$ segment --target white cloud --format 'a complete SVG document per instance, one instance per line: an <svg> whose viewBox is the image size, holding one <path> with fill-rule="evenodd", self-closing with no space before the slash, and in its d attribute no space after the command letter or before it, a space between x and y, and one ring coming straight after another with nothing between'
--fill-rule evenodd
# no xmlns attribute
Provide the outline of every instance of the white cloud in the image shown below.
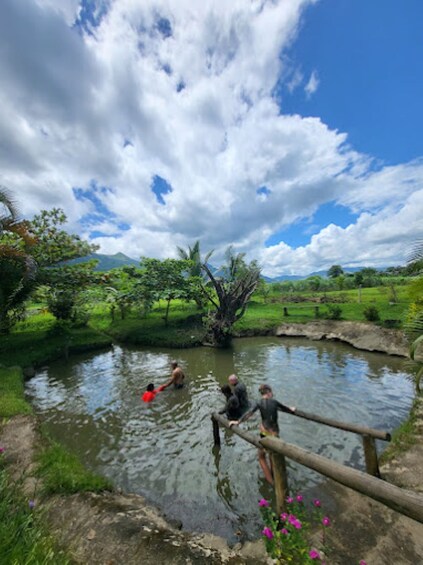
<svg viewBox="0 0 423 565"><path fill-rule="evenodd" d="M319 86L320 82L317 71L314 70L311 74L311 75L307 83L304 88L304 89L306 93L307 97L311 97L311 95L315 93Z"/></svg>
<svg viewBox="0 0 423 565"><path fill-rule="evenodd" d="M318 118L282 115L271 93L281 75L292 81L296 77L285 72L283 51L297 34L302 10L314 0L265 1L215 1L120 0L96 2L99 25L85 32L73 25L82 12L76 0L59 3L48 0L3 0L0 36L0 183L13 190L26 216L53 206L62 206L70 219L70 227L89 237L90 229L105 234L96 240L104 253L122 251L134 257L145 255L163 257L175 254L176 245L188 245L200 238L204 250L216 248L216 258L229 243L261 260L267 274L314 270L322 265L379 259L385 263L400 262L400 247L422 232L411 215L422 188L423 163L419 161L373 171L372 159L351 149L345 133L331 130ZM263 244L272 233L314 213L325 202L339 202L361 216L355 224L343 229L332 224L313 236L308 246L294 250L283 244L266 249ZM73 188L89 189L93 184L111 189L94 193L111 214L80 223L96 210L91 202L75 198ZM150 189L154 174L164 178L173 187L162 206ZM318 75L314 71L306 87L311 95L318 86ZM392 240L403 242L397 245L384 243L390 228ZM269 189L266 198L256 193L260 186ZM116 237L119 223L131 226Z"/></svg>

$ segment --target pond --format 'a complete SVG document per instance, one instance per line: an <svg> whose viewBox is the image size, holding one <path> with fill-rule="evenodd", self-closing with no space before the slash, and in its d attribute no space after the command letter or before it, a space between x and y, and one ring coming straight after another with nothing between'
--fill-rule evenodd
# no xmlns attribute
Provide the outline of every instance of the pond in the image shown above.
<svg viewBox="0 0 423 565"><path fill-rule="evenodd" d="M392 432L407 416L413 399L413 389L404 368L404 359L360 351L341 343L308 341L300 338L258 338L236 339L231 349L198 348L182 350L118 347L106 351L74 356L67 361L53 363L27 383L27 395L52 436L81 458L86 466L110 479L116 487L143 495L162 510L168 517L180 520L185 530L209 532L225 537L229 541L257 538L261 524L257 504L259 498L272 496L272 491L262 478L254 447L225 430L221 431L222 445L220 450L214 449L210 413L223 407L224 399L219 388L233 372L246 384L251 401L258 398L258 386L266 381L273 387L275 397L284 403L312 413ZM360 470L365 467L360 436L280 413L279 421L282 439ZM187 385L182 390L166 389L150 404L141 403L140 397L149 381L159 385L169 380L171 359L176 359L187 374ZM289 482L306 494L325 482L325 478L289 461ZM255 433L258 429L259 415L241 425Z"/></svg>

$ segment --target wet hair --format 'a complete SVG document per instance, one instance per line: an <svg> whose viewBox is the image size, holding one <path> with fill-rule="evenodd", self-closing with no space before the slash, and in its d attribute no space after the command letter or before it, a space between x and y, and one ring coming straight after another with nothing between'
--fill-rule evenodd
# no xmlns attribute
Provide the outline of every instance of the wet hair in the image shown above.
<svg viewBox="0 0 423 565"><path fill-rule="evenodd" d="M223 385L220 390L226 396L228 396L232 394L232 391L230 386L228 385Z"/></svg>
<svg viewBox="0 0 423 565"><path fill-rule="evenodd" d="M152 392L154 389L154 385L153 383L149 383L146 388L147 391Z"/></svg>
<svg viewBox="0 0 423 565"><path fill-rule="evenodd" d="M262 384L259 386L259 390L260 394L263 394L272 393L272 388L267 384Z"/></svg>
<svg viewBox="0 0 423 565"><path fill-rule="evenodd" d="M178 366L178 362L176 360L172 360L171 362L171 366L175 368Z"/></svg>

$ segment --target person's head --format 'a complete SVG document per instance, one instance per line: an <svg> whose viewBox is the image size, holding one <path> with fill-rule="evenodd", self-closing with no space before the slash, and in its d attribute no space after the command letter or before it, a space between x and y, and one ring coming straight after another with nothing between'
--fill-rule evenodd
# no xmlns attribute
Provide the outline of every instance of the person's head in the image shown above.
<svg viewBox="0 0 423 565"><path fill-rule="evenodd" d="M221 387L221 391L227 398L231 396L232 395L232 391L230 386L229 385L225 385Z"/></svg>
<svg viewBox="0 0 423 565"><path fill-rule="evenodd" d="M236 375L235 374L232 374L228 377L228 381L231 386L235 386L238 382L238 379Z"/></svg>
<svg viewBox="0 0 423 565"><path fill-rule="evenodd" d="M174 368L178 367L178 362L175 360L174 359L171 363L171 364L172 369L176 369Z"/></svg>
<svg viewBox="0 0 423 565"><path fill-rule="evenodd" d="M146 390L150 392L154 391L154 385L153 383L149 383L147 386Z"/></svg>
<svg viewBox="0 0 423 565"><path fill-rule="evenodd" d="M267 384L261 384L259 387L259 393L263 396L268 395L272 395L273 393L272 388Z"/></svg>

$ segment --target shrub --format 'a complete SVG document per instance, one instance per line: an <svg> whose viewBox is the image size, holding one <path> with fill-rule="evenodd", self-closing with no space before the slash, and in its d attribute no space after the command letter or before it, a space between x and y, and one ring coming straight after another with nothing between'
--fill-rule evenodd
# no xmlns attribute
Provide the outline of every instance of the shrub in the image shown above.
<svg viewBox="0 0 423 565"><path fill-rule="evenodd" d="M366 319L366 320L374 322L380 320L380 317L378 309L373 305L370 305L364 309L363 313Z"/></svg>
<svg viewBox="0 0 423 565"><path fill-rule="evenodd" d="M326 315L327 319L336 320L340 320L342 315L342 310L340 306L329 304L328 307L328 311Z"/></svg>

